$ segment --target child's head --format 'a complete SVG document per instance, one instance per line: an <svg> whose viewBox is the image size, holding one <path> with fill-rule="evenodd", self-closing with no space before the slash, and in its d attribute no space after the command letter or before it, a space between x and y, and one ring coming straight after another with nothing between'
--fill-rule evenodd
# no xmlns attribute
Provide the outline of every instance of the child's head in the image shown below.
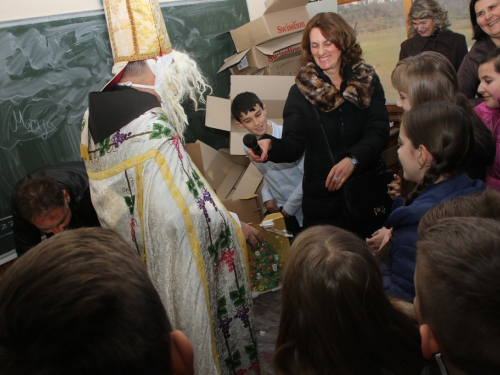
<svg viewBox="0 0 500 375"><path fill-rule="evenodd" d="M392 85L398 91L399 95L397 105L405 111L409 111L412 107L425 102L439 100L457 103L456 95L459 95L458 83L456 71L448 59L441 54L436 52L424 52L416 56L410 56L398 62L391 76Z"/></svg>
<svg viewBox="0 0 500 375"><path fill-rule="evenodd" d="M368 250L366 243L354 234L333 226L314 226L302 232L294 241L287 259L283 281L281 317L274 364L278 374L381 373L382 368L394 373L419 373L418 364L420 358L418 332L407 316L394 308L384 293L380 271L375 259Z"/></svg>
<svg viewBox="0 0 500 375"><path fill-rule="evenodd" d="M451 374L458 372L468 374L500 374L500 326L498 320L500 308L500 228L498 220L470 217L455 217L441 220L420 235L417 245L417 261L415 277L416 293L414 308L421 324L422 350L425 357L429 358L434 354L440 352Z"/></svg>
<svg viewBox="0 0 500 375"><path fill-rule="evenodd" d="M499 109L500 107L499 101L500 95L500 48L498 48L482 58L478 70L478 75L480 79L480 84L477 91L484 97L486 106L489 108Z"/></svg>
<svg viewBox="0 0 500 375"><path fill-rule="evenodd" d="M431 208L422 218L419 224L418 230L420 236L441 219L452 217L480 217L493 219L500 222L500 192L491 189L487 189L483 191L477 191L470 194L451 198Z"/></svg>
<svg viewBox="0 0 500 375"><path fill-rule="evenodd" d="M463 172L468 164L474 144L474 138L470 118L464 109L453 103L434 101L417 105L403 115L399 137L398 157L403 169L405 179L418 183L415 191L408 196L407 203L411 202L424 190L439 180L450 178Z"/></svg>
<svg viewBox="0 0 500 375"><path fill-rule="evenodd" d="M251 133L255 134L257 138L259 138L266 134L267 126L266 107L257 96L257 95L251 92L244 92L237 95L233 100L231 106L231 112L236 121L237 125L247 130Z"/></svg>
<svg viewBox="0 0 500 375"><path fill-rule="evenodd" d="M6 273L0 283L0 367L3 374L35 374L45 375L72 374L76 375L101 374L171 374L179 369L178 362L192 368L192 350L186 338L179 331L173 332L164 307L147 273L146 267L135 251L118 235L110 230L102 228L83 228L65 232L41 243L17 261ZM185 349L175 352L179 346Z"/></svg>

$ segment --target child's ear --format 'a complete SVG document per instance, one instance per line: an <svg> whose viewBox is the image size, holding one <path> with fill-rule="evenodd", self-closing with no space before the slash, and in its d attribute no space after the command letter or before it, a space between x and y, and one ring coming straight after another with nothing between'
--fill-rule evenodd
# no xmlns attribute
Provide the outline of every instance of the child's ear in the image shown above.
<svg viewBox="0 0 500 375"><path fill-rule="evenodd" d="M245 129L244 125L240 122L238 121L234 122L236 123L236 125L243 129Z"/></svg>
<svg viewBox="0 0 500 375"><path fill-rule="evenodd" d="M171 349L171 355L173 367L173 373L176 375L194 375L194 354L192 346L187 338L183 332L177 330L170 333Z"/></svg>
<svg viewBox="0 0 500 375"><path fill-rule="evenodd" d="M429 359L435 354L441 351L438 343L431 329L427 324L422 324L420 328L421 341L422 351L424 358Z"/></svg>
<svg viewBox="0 0 500 375"><path fill-rule="evenodd" d="M433 159L433 157L425 145L420 145L419 148L419 164L423 167L430 167L432 163Z"/></svg>

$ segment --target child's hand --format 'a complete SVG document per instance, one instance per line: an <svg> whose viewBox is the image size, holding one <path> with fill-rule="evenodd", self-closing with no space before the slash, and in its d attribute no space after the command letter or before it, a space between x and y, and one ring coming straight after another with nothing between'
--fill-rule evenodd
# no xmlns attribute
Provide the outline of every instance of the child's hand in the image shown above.
<svg viewBox="0 0 500 375"><path fill-rule="evenodd" d="M279 212L279 209L277 205L275 200L274 199L270 199L272 200L269 200L264 203L267 211L268 211L271 213L275 213Z"/></svg>
<svg viewBox="0 0 500 375"><path fill-rule="evenodd" d="M380 245L379 250L381 249L390 241L393 234L393 228L389 229L388 229L384 236Z"/></svg>
<svg viewBox="0 0 500 375"><path fill-rule="evenodd" d="M378 252L381 247L386 235L387 235L387 232L391 231L392 233L392 230L385 227L382 227L382 228L378 230L373 233L371 238L367 238L366 241L367 245L369 246L370 250L374 255Z"/></svg>
<svg viewBox="0 0 500 375"><path fill-rule="evenodd" d="M401 177L395 173L394 178L395 180L391 182L391 183L387 185L388 189L388 195L393 199L397 199L395 198L401 197Z"/></svg>

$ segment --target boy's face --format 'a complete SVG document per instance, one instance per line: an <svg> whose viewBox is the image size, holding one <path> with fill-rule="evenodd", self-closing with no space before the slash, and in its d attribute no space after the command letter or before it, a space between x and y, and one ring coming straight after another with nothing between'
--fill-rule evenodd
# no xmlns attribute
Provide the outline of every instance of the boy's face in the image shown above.
<svg viewBox="0 0 500 375"><path fill-rule="evenodd" d="M239 121L235 122L241 127L244 128L254 135L259 138L266 134L267 130L267 125L266 106L264 105L262 109L258 103L253 107L253 111L251 110L246 113L241 113L239 117Z"/></svg>

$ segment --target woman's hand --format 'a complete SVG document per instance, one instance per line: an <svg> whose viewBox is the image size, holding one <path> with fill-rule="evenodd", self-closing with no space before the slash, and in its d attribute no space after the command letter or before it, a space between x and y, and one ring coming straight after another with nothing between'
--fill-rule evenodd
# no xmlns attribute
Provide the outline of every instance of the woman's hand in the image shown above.
<svg viewBox="0 0 500 375"><path fill-rule="evenodd" d="M386 236L389 231L392 235L392 229L389 229L385 227L382 227L382 228L378 230L373 233L371 238L366 238L366 242L372 253L374 255L378 252L381 247L385 239L387 243Z"/></svg>
<svg viewBox="0 0 500 375"><path fill-rule="evenodd" d="M254 153L252 149L248 149L248 154L253 161L258 163L262 163L266 162L268 157L268 153L271 148L272 144L270 139L263 139L258 141L258 145L259 145L262 151L261 155L258 155Z"/></svg>
<svg viewBox="0 0 500 375"><path fill-rule="evenodd" d="M394 181L387 185L388 189L388 195L393 199L397 199L395 198L401 197L401 177L395 173L394 177Z"/></svg>
<svg viewBox="0 0 500 375"><path fill-rule="evenodd" d="M327 178L325 187L331 192L340 189L348 178L350 177L353 172L355 167L351 161L346 157L334 166L331 170Z"/></svg>

